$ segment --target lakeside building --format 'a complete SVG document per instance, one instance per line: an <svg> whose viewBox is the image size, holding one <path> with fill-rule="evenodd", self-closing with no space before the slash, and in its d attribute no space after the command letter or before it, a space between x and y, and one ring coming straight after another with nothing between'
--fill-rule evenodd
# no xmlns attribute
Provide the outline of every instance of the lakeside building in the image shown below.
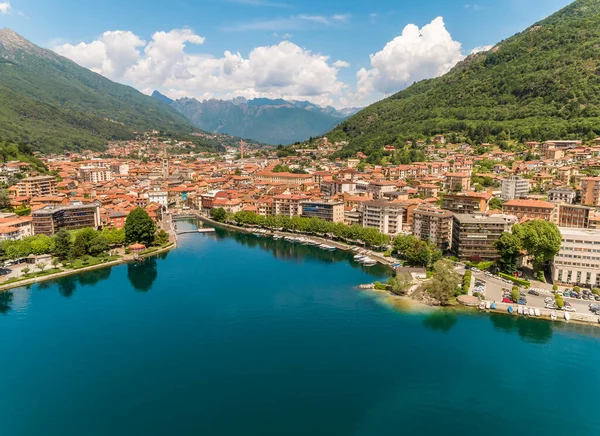
<svg viewBox="0 0 600 436"><path fill-rule="evenodd" d="M473 256L478 256L485 260L492 260L498 257L494 244L499 238L503 232L508 232L517 221L516 217L505 215L487 215L465 214L455 214L453 222L452 239L452 251L461 259L468 259Z"/></svg>
<svg viewBox="0 0 600 436"><path fill-rule="evenodd" d="M518 176L512 176L501 180L501 189L502 193L501 196L502 200L507 201L525 197L528 195L530 187L529 180L523 178Z"/></svg>
<svg viewBox="0 0 600 436"><path fill-rule="evenodd" d="M584 205L596 206L600 206L600 177L586 177L581 179L581 203Z"/></svg>
<svg viewBox="0 0 600 436"><path fill-rule="evenodd" d="M378 229L380 232L391 236L395 236L402 232L402 222L403 208L401 204L380 200L374 200L363 203L363 227L374 228Z"/></svg>
<svg viewBox="0 0 600 436"><path fill-rule="evenodd" d="M21 217L17 216L12 216L10 217L0 218L0 227L15 228L18 230L19 234L16 239L22 239L33 235L32 217L30 216Z"/></svg>
<svg viewBox="0 0 600 436"><path fill-rule="evenodd" d="M30 197L52 196L58 194L57 182L54 176L39 176L35 177L29 177L22 180L11 189L9 191L13 193L15 197Z"/></svg>
<svg viewBox="0 0 600 436"><path fill-rule="evenodd" d="M86 204L63 206L47 206L32 213L32 218L34 234L42 234L51 236L63 228L70 230L75 230L88 227L97 229L101 225L99 207L95 202L90 204Z"/></svg>
<svg viewBox="0 0 600 436"><path fill-rule="evenodd" d="M422 240L428 241L443 250L449 249L452 241L453 214L448 211L424 204L420 204L414 211L413 220L413 235Z"/></svg>
<svg viewBox="0 0 600 436"><path fill-rule="evenodd" d="M277 195L273 197L273 209L274 215L281 215L291 217L296 216L301 214L302 209L301 202L307 199L307 197L300 195L284 194L282 195Z"/></svg>
<svg viewBox="0 0 600 436"><path fill-rule="evenodd" d="M553 203L537 200L519 199L515 199L504 203L503 206L503 213L516 216L519 220L528 219L540 219L556 223L557 221L557 205Z"/></svg>
<svg viewBox="0 0 600 436"><path fill-rule="evenodd" d="M160 205L167 209L168 205L168 192L164 190L151 190L147 192L148 199L148 203L155 203Z"/></svg>
<svg viewBox="0 0 600 436"><path fill-rule="evenodd" d="M552 277L556 283L577 285L588 287L600 287L600 230L565 228L560 226L561 238L561 248L551 264Z"/></svg>
<svg viewBox="0 0 600 436"><path fill-rule="evenodd" d="M308 218L314 217L315 218L320 218L330 222L338 222L343 223L345 218L344 211L344 201L301 201L301 216Z"/></svg>
<svg viewBox="0 0 600 436"><path fill-rule="evenodd" d="M309 174L297 174L285 172L281 172L261 171L256 174L256 178L264 182L273 183L284 183L296 185L300 185L309 182L313 182L313 176Z"/></svg>

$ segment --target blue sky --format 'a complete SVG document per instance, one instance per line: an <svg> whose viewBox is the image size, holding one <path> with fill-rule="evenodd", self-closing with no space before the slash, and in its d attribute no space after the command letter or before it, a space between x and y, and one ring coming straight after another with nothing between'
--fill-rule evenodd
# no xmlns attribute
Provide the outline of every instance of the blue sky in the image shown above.
<svg viewBox="0 0 600 436"><path fill-rule="evenodd" d="M421 79L441 74L476 47L489 46L521 30L567 5L570 0L397 0L347 1L333 0L171 0L167 2L132 0L53 0L8 0L0 0L0 27L10 27L38 45L54 49L77 62L114 80L130 84L145 92L156 88L174 97L191 96L199 98L245 96L259 96L303 99L339 106L366 104ZM400 37L406 25L412 25L404 37ZM164 32L155 40L152 35L160 31Z"/></svg>

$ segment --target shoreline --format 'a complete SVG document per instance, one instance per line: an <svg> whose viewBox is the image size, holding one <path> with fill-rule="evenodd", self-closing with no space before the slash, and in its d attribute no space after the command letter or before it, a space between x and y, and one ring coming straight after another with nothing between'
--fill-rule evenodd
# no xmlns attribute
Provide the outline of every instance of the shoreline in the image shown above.
<svg viewBox="0 0 600 436"><path fill-rule="evenodd" d="M67 276L79 274L98 269L106 268L128 263L134 261L133 255L126 255L120 259L72 270L64 270L60 272L43 276L21 280L2 285L0 283L0 292L4 292L16 288L23 287L42 282L55 279L62 278ZM178 246L176 241L167 246L159 249L150 253L143 255L139 255L139 257L144 259L170 251Z"/></svg>

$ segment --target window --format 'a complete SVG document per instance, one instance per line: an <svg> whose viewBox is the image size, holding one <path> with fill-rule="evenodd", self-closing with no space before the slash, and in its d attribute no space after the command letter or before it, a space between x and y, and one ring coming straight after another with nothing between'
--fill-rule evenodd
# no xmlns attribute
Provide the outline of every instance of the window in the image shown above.
<svg viewBox="0 0 600 436"><path fill-rule="evenodd" d="M577 279L576 283L581 283L581 271L577 271Z"/></svg>
<svg viewBox="0 0 600 436"><path fill-rule="evenodd" d="M589 284L590 284L591 280L591 272L587 272L586 275L586 283Z"/></svg>

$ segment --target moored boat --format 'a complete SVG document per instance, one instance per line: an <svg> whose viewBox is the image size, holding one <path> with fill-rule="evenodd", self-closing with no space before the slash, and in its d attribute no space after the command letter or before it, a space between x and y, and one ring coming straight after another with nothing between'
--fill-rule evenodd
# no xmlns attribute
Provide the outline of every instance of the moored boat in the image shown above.
<svg viewBox="0 0 600 436"><path fill-rule="evenodd" d="M523 310L523 306L518 306L518 307L517 311L519 315L522 315L524 311Z"/></svg>
<svg viewBox="0 0 600 436"><path fill-rule="evenodd" d="M541 316L541 312L539 308L535 308L534 313L535 311L535 316L537 317Z"/></svg>
<svg viewBox="0 0 600 436"><path fill-rule="evenodd" d="M525 316L529 316L529 310L526 306L523 310L523 315Z"/></svg>
<svg viewBox="0 0 600 436"><path fill-rule="evenodd" d="M485 302L480 302L479 307L480 310L484 310L486 305L485 306Z"/></svg>
<svg viewBox="0 0 600 436"><path fill-rule="evenodd" d="M565 312L564 314L564 318L567 322L568 321L571 319L571 316L569 312Z"/></svg>
<svg viewBox="0 0 600 436"><path fill-rule="evenodd" d="M486 301L485 304L485 309L488 310L491 308L491 303L488 301Z"/></svg>
<svg viewBox="0 0 600 436"><path fill-rule="evenodd" d="M557 319L557 315L555 311L552 311L550 315L551 320L555 320Z"/></svg>
<svg viewBox="0 0 600 436"><path fill-rule="evenodd" d="M508 308L508 312L509 314L513 314L514 312L514 310L512 306L509 306Z"/></svg>
<svg viewBox="0 0 600 436"><path fill-rule="evenodd" d="M492 302L491 306L489 307L493 310L497 309L496 308L496 306L495 302Z"/></svg>

